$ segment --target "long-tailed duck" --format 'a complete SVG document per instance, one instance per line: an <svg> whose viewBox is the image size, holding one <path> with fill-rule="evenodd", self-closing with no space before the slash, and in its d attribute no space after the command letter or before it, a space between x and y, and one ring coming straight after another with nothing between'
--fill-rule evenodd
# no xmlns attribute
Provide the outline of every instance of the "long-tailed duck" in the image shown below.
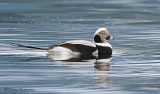
<svg viewBox="0 0 160 94"><path fill-rule="evenodd" d="M22 47L31 48L36 49L45 50L50 54L76 54L74 53L79 54L93 54L97 52L98 52L98 55L103 54L110 56L112 55L112 46L107 42L105 41L109 40L113 40L114 39L113 37L109 35L109 31L105 28L99 28L95 33L93 39L95 40L92 42L84 40L75 40L69 41L54 45L49 48L43 48L28 46L23 45L14 43L12 43L12 45Z"/></svg>
<svg viewBox="0 0 160 94"><path fill-rule="evenodd" d="M105 28L100 28L95 32L94 37L94 42L92 42L84 40L74 40L65 42L55 45L51 46L48 51L50 53L75 53L88 54L92 54L98 51L98 54L101 54L112 55L112 46L107 42L105 41L107 40L111 40L115 39L113 37L109 35L109 31Z"/></svg>

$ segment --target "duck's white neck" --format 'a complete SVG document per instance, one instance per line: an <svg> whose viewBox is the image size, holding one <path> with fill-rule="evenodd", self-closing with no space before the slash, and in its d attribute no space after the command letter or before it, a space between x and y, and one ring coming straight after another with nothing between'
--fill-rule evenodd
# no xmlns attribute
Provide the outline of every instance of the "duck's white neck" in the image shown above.
<svg viewBox="0 0 160 94"><path fill-rule="evenodd" d="M95 43L96 46L108 47L112 48L112 46L107 42L103 43Z"/></svg>

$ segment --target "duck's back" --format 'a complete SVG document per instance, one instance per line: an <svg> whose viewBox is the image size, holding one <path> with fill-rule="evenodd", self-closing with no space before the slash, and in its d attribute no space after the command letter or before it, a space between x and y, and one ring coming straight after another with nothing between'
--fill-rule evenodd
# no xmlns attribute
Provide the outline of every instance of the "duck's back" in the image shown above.
<svg viewBox="0 0 160 94"><path fill-rule="evenodd" d="M58 50L62 50L62 52L65 51L72 52L70 51L75 52L77 52L82 54L86 53L90 53L90 54L96 51L97 49L96 50L96 45L93 43L89 41L83 40L72 40L74 41L69 41L65 42L55 45L54 45L50 47L50 51L56 51L54 50L58 48Z"/></svg>

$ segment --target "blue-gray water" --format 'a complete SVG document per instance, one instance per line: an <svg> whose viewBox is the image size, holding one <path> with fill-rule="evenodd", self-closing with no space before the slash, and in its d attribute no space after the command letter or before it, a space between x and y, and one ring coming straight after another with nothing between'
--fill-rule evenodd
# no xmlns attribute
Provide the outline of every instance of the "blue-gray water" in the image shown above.
<svg viewBox="0 0 160 94"><path fill-rule="evenodd" d="M73 0L8 0L0 0L0 41L3 42L12 42L39 47L47 48L49 46L61 42L78 39L91 41L94 33L99 27L105 27L109 29L111 35L115 37L115 40L109 41L113 48L113 56L110 61L107 62L98 67L94 64L96 60L89 60L85 62L72 62L56 61L47 57L47 53L44 51L15 47L4 43L0 43L0 94L41 94L119 94L160 94L160 19L160 0L79 0L81 1Z"/></svg>

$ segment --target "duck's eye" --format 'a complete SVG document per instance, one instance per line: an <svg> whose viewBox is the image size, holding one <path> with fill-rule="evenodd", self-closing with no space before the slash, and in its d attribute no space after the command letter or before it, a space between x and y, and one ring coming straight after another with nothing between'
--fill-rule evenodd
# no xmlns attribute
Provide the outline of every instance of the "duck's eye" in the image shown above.
<svg viewBox="0 0 160 94"><path fill-rule="evenodd" d="M104 35L106 33L103 32L100 34Z"/></svg>

